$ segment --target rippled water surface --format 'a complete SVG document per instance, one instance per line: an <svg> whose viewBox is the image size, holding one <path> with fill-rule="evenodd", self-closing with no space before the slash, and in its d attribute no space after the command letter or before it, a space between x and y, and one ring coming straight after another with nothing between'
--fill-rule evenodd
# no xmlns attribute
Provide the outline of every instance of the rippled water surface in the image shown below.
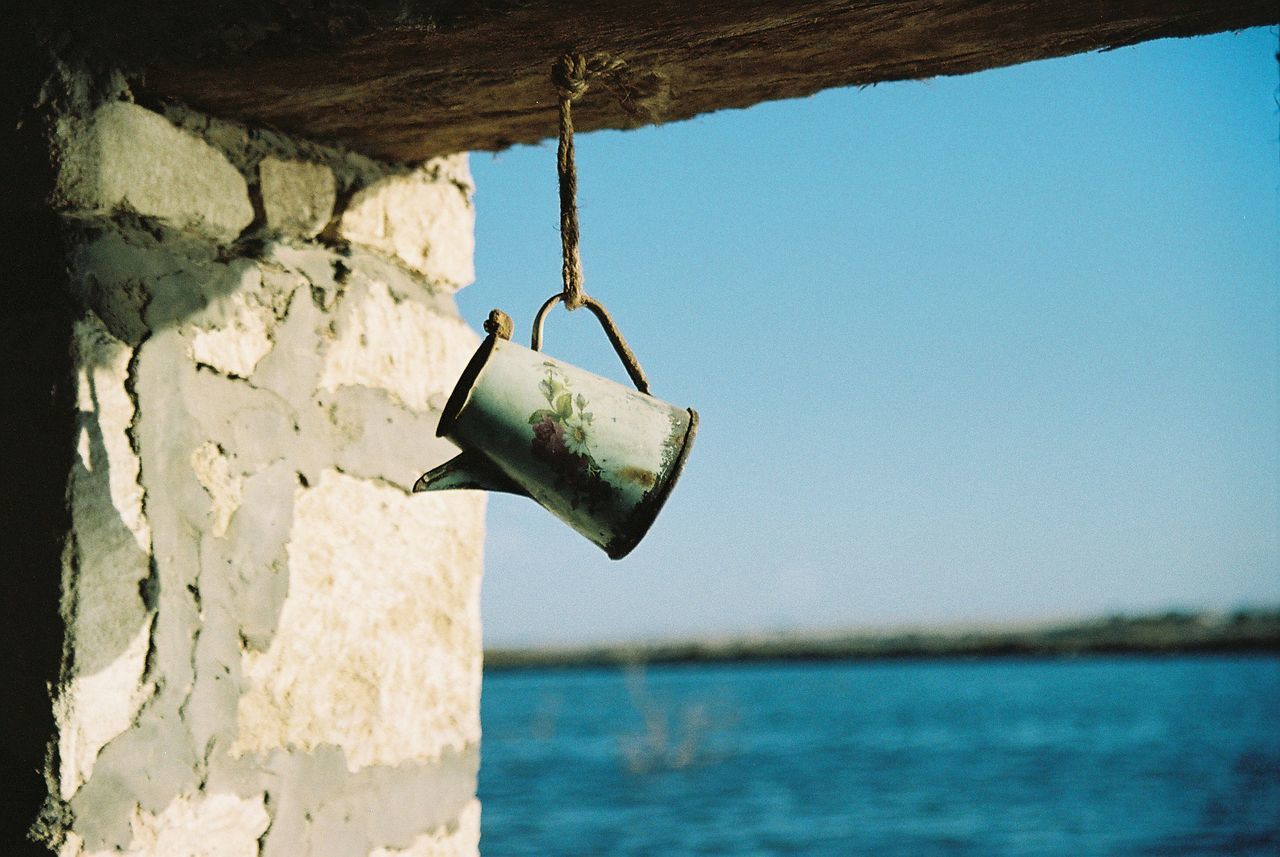
<svg viewBox="0 0 1280 857"><path fill-rule="evenodd" d="M1266 657L1099 658L1099 659L649 667L644 670L549 670L486 673L483 695L482 852L488 857L511 855L1108 855L1280 855L1280 659Z"/></svg>

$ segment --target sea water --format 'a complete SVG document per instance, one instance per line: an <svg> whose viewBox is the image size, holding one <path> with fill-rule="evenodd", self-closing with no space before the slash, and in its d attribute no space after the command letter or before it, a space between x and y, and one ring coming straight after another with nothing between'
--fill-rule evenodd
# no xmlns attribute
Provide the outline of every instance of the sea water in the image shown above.
<svg viewBox="0 0 1280 857"><path fill-rule="evenodd" d="M482 701L482 853L488 857L511 855L727 855L1280 855L1280 658L1265 656L1112 657L1108 658L656 666L625 669L547 669L486 673Z"/></svg>

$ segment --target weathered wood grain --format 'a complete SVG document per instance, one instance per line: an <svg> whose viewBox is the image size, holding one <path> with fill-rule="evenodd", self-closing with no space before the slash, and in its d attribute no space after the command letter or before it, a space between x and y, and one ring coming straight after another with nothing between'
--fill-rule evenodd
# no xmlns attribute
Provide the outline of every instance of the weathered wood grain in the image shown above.
<svg viewBox="0 0 1280 857"><path fill-rule="evenodd" d="M811 94L824 88L965 73L1032 60L1126 45L1160 37L1188 36L1280 21L1280 6L1271 0L1123 0L1076 2L981 0L677 0L539 0L454 3L368 0L276 0L260 4L232 27L200 3L184 11L199 31L176 36L176 23L165 32L164 50L140 51L146 71L143 94L177 98L212 113L269 125L386 158L411 160L449 151L495 149L545 138L555 133L556 114L548 74L555 57L564 51L605 52L626 62L627 105L598 84L575 106L575 124L582 131L684 119L704 112ZM140 32L159 31L153 19Z"/></svg>

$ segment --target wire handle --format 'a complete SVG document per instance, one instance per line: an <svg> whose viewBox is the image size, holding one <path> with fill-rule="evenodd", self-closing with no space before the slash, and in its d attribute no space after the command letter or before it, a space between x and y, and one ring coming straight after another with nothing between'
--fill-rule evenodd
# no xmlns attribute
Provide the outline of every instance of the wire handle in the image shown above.
<svg viewBox="0 0 1280 857"><path fill-rule="evenodd" d="M582 295L583 305L590 309L600 323L632 381L639 391L647 395L651 395L648 380L635 355L618 329L605 307L597 300L589 296ZM535 351L541 351L543 322L547 313L556 303L565 299L564 293L557 293L545 301L536 314L533 323L531 338L531 348Z"/></svg>

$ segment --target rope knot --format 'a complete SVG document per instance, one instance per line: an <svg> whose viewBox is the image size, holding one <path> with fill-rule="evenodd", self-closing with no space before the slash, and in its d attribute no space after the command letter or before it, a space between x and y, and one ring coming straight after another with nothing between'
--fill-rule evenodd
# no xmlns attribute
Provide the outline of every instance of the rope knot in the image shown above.
<svg viewBox="0 0 1280 857"><path fill-rule="evenodd" d="M595 53L589 57L580 53L570 53L562 56L553 66L551 80L559 95L559 144L557 152L561 216L563 302L570 311L586 305L587 297L583 290L583 277L579 246L579 228L576 198L577 180L573 139L572 102L587 91L588 77L599 79L609 90L618 91L618 82L627 70L626 63L603 53Z"/></svg>
<svg viewBox="0 0 1280 857"><path fill-rule="evenodd" d="M586 57L581 54L565 54L553 67L551 79L559 94L562 99L575 100L588 90L587 76L588 64Z"/></svg>

